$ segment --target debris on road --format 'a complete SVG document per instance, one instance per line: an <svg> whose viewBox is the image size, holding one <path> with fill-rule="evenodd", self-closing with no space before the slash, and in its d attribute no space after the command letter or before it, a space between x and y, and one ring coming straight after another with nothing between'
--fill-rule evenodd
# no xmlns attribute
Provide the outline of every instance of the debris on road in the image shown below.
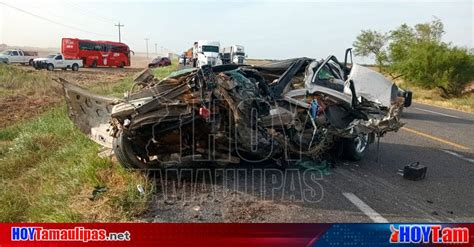
<svg viewBox="0 0 474 247"><path fill-rule="evenodd" d="M316 160L335 147L343 147L345 157L356 161L363 157L368 146L376 137L401 128L400 116L405 99L400 95L398 87L379 73L355 64L340 63L333 55L326 59L319 61L307 58L290 59L261 66L237 65L206 66L176 72L161 80L154 79L149 71L144 71L134 80L139 90L129 92L125 99L114 98L95 95L64 80L62 82L71 118L80 129L101 145L113 148L118 161L127 168L148 169L152 167L195 161L207 161L235 163L241 160L261 160L270 158L276 161L292 158Z"/></svg>
<svg viewBox="0 0 474 247"><path fill-rule="evenodd" d="M421 180L425 178L427 170L427 167L422 165L421 166L419 162L415 162L413 163L408 165L404 167L403 172L403 176L405 179L417 181L417 180Z"/></svg>

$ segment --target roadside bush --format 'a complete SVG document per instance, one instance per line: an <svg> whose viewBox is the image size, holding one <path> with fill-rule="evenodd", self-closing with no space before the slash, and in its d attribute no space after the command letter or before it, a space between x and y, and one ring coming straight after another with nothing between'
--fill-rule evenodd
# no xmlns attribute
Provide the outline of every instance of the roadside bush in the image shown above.
<svg viewBox="0 0 474 247"><path fill-rule="evenodd" d="M445 44L439 44L431 42L413 44L409 49L409 54L404 60L393 64L391 70L402 75L406 81L410 81L414 85L429 89L437 88L440 89L443 97L460 96L466 85L474 79L474 60L473 56L468 54L467 50L449 46Z"/></svg>
<svg viewBox="0 0 474 247"><path fill-rule="evenodd" d="M422 23L411 27L405 24L385 34L373 35L369 37L380 37L377 39L367 39L368 34L378 33L377 32L368 30L363 30L354 43L355 47L356 55L366 56L372 53L376 55L381 50L386 56L384 59L387 63L390 74L399 74L395 77L403 77L404 81L426 89L439 89L441 97L456 97L461 96L467 84L474 80L474 57L465 49L454 46L441 40L444 33L444 24L437 18L428 23ZM387 42L376 42L377 46L376 53L372 48L371 52L365 52L359 47L372 47L375 40L382 40L382 37L386 37ZM381 59L376 59L377 64L381 65Z"/></svg>

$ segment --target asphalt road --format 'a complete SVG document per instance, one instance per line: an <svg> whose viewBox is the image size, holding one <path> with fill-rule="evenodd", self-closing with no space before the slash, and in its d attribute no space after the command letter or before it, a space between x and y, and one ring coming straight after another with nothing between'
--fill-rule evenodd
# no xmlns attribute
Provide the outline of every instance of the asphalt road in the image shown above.
<svg viewBox="0 0 474 247"><path fill-rule="evenodd" d="M451 221L470 222L474 221L474 192L473 188L474 168L474 115L462 112L421 104L414 103L410 108L405 109L402 120L407 123L404 128L397 133L390 133L381 139L379 159L376 163L376 150L375 145L371 146L368 154L361 162L340 164L333 169L331 175L324 178L325 198L320 204L315 204L312 209L325 208L330 221L340 221L369 222L379 220L393 222L410 221L429 222L436 221L447 222ZM397 172L399 168L416 161L428 167L426 179L419 181L411 181L403 179ZM354 195L358 200L352 200ZM365 204L361 208L361 201ZM368 217L375 215L380 217Z"/></svg>
<svg viewBox="0 0 474 247"><path fill-rule="evenodd" d="M365 158L358 162L339 161L334 167L317 174L317 184L310 185L317 188L314 196L307 198L304 191L295 186L295 181L301 180L301 171L283 171L284 176L277 176L278 172L263 174L261 165L239 166L227 168L240 171L238 175L232 178L220 179L214 176L213 193L205 190L196 194L200 199L191 203L175 204L162 198L156 200L157 205L150 215L154 221L224 221L279 222L474 222L474 114L417 103L413 103L411 107L404 109L402 120L407 124L398 133L389 133L381 139L378 154L376 144L370 146ZM398 171L414 161L428 167L426 178L419 181L405 180ZM225 179L226 189L222 189ZM270 166L263 169L274 169ZM261 181L256 184L251 181ZM298 176L291 176L292 172Z"/></svg>
<svg viewBox="0 0 474 247"><path fill-rule="evenodd" d="M407 125L397 133L390 133L381 139L377 163L377 152L376 145L371 145L365 158L358 162L339 161L333 168L317 174L317 184L310 185L315 189L313 197L304 190L294 189L301 173L292 180L291 171L283 171L284 177L258 173L263 169L259 165L230 167L240 175L224 179L226 186L222 186L224 182L218 175L212 177L214 184L192 195L200 199L186 202L176 200L176 193L171 197L159 189L158 196L147 220L154 221L197 221L212 222L216 221L265 222L451 222L474 222L474 114L467 113L416 103L403 112L403 120ZM428 167L427 177L419 181L411 181L405 179L397 172L406 165L417 161ZM184 185L178 189L178 193L189 189ZM285 181L283 186L274 186Z"/></svg>

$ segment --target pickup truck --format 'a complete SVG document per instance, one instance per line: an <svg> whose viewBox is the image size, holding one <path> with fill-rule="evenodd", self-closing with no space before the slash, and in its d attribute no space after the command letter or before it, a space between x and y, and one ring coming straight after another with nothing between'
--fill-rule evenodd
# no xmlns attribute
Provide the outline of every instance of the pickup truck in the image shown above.
<svg viewBox="0 0 474 247"><path fill-rule="evenodd" d="M80 66L81 68L83 65L83 61L78 59L77 60L69 59L64 59L64 58L63 54L59 53L55 54L48 55L46 58L37 58L33 60L33 66L37 69L43 69L45 68L50 71L54 70L55 68L59 68L64 70L71 69L74 71L78 71Z"/></svg>
<svg viewBox="0 0 474 247"><path fill-rule="evenodd" d="M25 51L18 49L11 49L13 50L8 50L1 53L0 56L0 61L4 62L8 64L15 63L27 64L32 65L34 59L38 57L38 53L33 51Z"/></svg>

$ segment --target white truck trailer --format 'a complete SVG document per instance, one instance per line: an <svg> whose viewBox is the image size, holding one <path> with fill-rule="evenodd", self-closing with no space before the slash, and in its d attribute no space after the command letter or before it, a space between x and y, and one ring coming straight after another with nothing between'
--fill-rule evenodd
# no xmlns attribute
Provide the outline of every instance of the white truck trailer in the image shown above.
<svg viewBox="0 0 474 247"><path fill-rule="evenodd" d="M80 67L84 66L83 65L83 61L80 59L65 59L63 55L64 54L58 53L56 54L51 54L44 58L37 58L33 60L33 65L37 70L45 68L50 71L51 71L58 68L65 70L70 69L74 71L78 71Z"/></svg>
<svg viewBox="0 0 474 247"><path fill-rule="evenodd" d="M193 67L201 67L205 65L215 66L216 65L221 65L222 63L219 52L220 47L220 43L217 41L200 40L195 42L193 48Z"/></svg>
<svg viewBox="0 0 474 247"><path fill-rule="evenodd" d="M33 51L24 51L20 49L13 49L2 52L0 55L0 60L9 64L18 63L23 64L27 64L32 65L34 59L38 57L38 53Z"/></svg>
<svg viewBox="0 0 474 247"><path fill-rule="evenodd" d="M223 64L227 64L231 63L238 64L244 64L245 62L246 55L245 53L244 46L240 45L231 45L233 46L225 47L221 48L221 56Z"/></svg>

